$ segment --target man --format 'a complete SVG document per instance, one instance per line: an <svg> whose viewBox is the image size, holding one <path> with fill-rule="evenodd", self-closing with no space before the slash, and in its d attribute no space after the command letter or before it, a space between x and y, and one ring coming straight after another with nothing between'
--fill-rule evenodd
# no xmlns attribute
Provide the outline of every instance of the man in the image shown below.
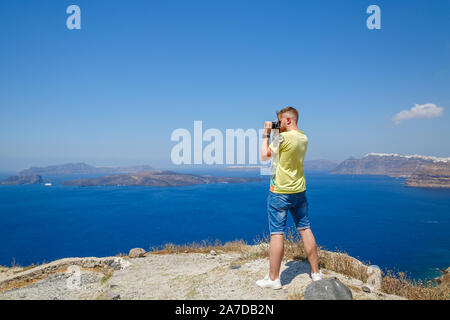
<svg viewBox="0 0 450 320"><path fill-rule="evenodd" d="M261 149L261 160L266 161L273 157L270 184L270 191L267 199L270 236L270 247L269 251L270 269L269 274L263 279L256 281L257 285L264 288L280 289L282 286L279 278L281 261L284 253L284 237L288 210L292 215L296 228L301 235L311 268L311 277L313 281L322 280L322 274L318 267L318 257L316 241L310 227L308 215L308 203L306 197L306 185L303 167L303 162L307 148L307 136L297 128L298 118L298 111L292 107L287 107L278 112L277 116L280 123L280 133L274 137L269 147L269 140L272 129L272 121L265 122L264 128L265 132Z"/></svg>

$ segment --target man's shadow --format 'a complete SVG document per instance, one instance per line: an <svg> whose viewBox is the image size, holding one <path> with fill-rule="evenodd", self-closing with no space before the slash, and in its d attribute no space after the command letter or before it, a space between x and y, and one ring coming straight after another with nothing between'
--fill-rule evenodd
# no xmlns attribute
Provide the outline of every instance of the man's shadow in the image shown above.
<svg viewBox="0 0 450 320"><path fill-rule="evenodd" d="M283 270L280 276L280 280L282 285L286 285L290 283L294 278L301 274L305 273L309 275L311 271L310 265L309 264L307 260L300 259L297 259L289 261L285 264L288 267L284 270Z"/></svg>

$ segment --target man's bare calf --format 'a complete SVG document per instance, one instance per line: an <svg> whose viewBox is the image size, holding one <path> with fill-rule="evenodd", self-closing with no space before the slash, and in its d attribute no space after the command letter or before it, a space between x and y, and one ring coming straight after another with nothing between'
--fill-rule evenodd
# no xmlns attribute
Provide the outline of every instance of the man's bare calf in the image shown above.
<svg viewBox="0 0 450 320"><path fill-rule="evenodd" d="M270 265L270 271L269 273L271 280L279 279L281 262L284 254L284 234L272 234L270 241L269 257ZM312 273L319 273L318 260L318 254L317 245L313 234L310 228L306 228L304 229L300 229L298 230L300 234L303 241L304 246L311 268Z"/></svg>

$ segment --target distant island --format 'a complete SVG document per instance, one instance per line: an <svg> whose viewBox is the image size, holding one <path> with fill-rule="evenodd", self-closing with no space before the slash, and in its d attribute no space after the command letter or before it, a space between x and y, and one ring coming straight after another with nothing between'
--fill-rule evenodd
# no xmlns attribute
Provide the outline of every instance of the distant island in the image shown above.
<svg viewBox="0 0 450 320"><path fill-rule="evenodd" d="M66 164L43 167L33 167L20 171L18 175L7 178L0 183L2 185L36 184L43 183L43 175L100 175L93 178L76 179L62 182L63 185L82 186L106 186L110 185L131 186L180 186L211 183L239 183L258 180L262 178L224 177L214 177L207 175L184 174L163 170L159 170L147 165L120 167L98 167L89 165L85 163L66 163ZM304 161L305 172L325 172L337 175L383 175L394 177L406 178L404 186L413 187L442 188L450 188L450 158L440 158L431 156L376 153L368 153L362 159L350 158L340 163L330 160L312 160ZM227 170L259 171L263 166L258 165L250 166L227 166Z"/></svg>
<svg viewBox="0 0 450 320"><path fill-rule="evenodd" d="M1 185L41 184L45 182L43 176L68 175L100 175L96 177L73 179L60 182L62 185L71 186L154 186L158 187L169 186L183 186L200 184L221 183L242 183L261 180L263 178L223 177L215 177L208 175L183 174L171 171L161 170L157 170L152 167L147 165L143 165L123 167L98 167L89 165L85 163L66 163L66 164L43 167L33 167L20 171L18 175L9 177L0 182Z"/></svg>
<svg viewBox="0 0 450 320"><path fill-rule="evenodd" d="M14 185L33 184L39 184L44 182L41 176L39 175L20 175L18 176L12 176L7 178L0 182L0 185Z"/></svg>
<svg viewBox="0 0 450 320"><path fill-rule="evenodd" d="M261 178L226 177L215 177L208 175L204 175L182 174L171 171L157 170L149 171L128 174L109 175L97 178L77 179L62 182L63 185L70 186L78 186L82 187L91 186L154 186L158 187L179 186L184 186L201 184L220 183L242 183L261 180Z"/></svg>
<svg viewBox="0 0 450 320"><path fill-rule="evenodd" d="M316 172L329 172L334 169L339 165L339 162L334 160L319 159L317 160L310 160L304 161L303 166L303 167L305 171Z"/></svg>
<svg viewBox="0 0 450 320"><path fill-rule="evenodd" d="M131 166L121 167L105 167L107 166L100 167L92 166L82 162L80 163L68 163L60 165L55 165L43 167L33 167L20 171L18 175L64 175L87 174L102 174L125 173L130 173L146 171L153 170L154 168L150 166L146 165Z"/></svg>
<svg viewBox="0 0 450 320"><path fill-rule="evenodd" d="M312 172L328 172L332 170L338 166L339 162L334 160L317 159L319 160L307 160L303 162L303 167L305 171ZM243 165L239 166L228 166L226 170L249 171L256 171L260 170L264 166L258 165Z"/></svg>
<svg viewBox="0 0 450 320"><path fill-rule="evenodd" d="M352 175L384 175L392 177L400 177L407 178L404 186L421 187L450 188L450 158L441 158L429 156L415 155L384 154L382 153L369 153L361 159L350 158L342 162L334 169L330 172L331 174Z"/></svg>

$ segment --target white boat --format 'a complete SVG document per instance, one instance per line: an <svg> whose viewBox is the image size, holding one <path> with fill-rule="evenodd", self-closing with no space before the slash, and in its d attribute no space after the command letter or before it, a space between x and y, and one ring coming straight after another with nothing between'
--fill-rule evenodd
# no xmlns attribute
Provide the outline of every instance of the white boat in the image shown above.
<svg viewBox="0 0 450 320"><path fill-rule="evenodd" d="M45 183L44 186L52 186L52 183Z"/></svg>

